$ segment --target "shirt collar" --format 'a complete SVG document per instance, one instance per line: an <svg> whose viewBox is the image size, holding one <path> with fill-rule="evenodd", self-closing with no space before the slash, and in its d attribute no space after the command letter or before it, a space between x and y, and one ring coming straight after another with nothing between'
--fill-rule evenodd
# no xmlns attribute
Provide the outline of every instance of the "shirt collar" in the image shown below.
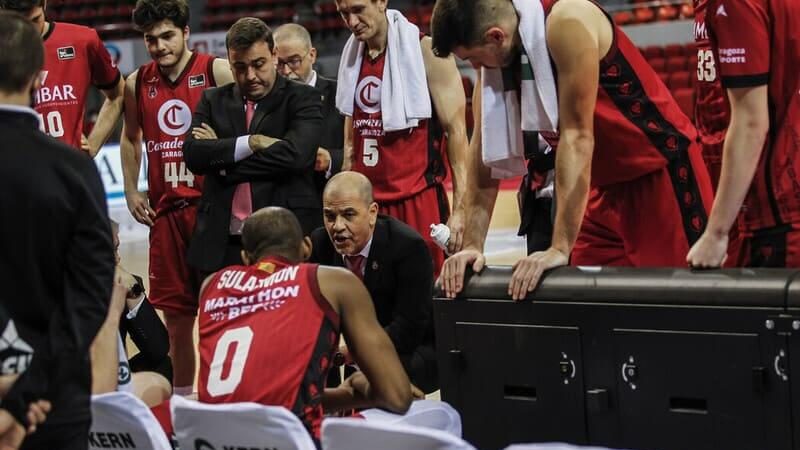
<svg viewBox="0 0 800 450"><path fill-rule="evenodd" d="M371 237L370 239L361 251L356 255L352 255L352 256L356 256L358 255L363 256L367 259L368 259L370 250L373 238ZM349 255L342 255L343 260Z"/></svg>
<svg viewBox="0 0 800 450"><path fill-rule="evenodd" d="M0 110L8 112L21 113L25 113L33 115L38 121L38 114L35 110L30 107L26 106L9 104L0 104Z"/></svg>
<svg viewBox="0 0 800 450"><path fill-rule="evenodd" d="M315 70L312 70L310 77L307 83L306 84L313 87L316 87L317 80L318 78L317 74Z"/></svg>

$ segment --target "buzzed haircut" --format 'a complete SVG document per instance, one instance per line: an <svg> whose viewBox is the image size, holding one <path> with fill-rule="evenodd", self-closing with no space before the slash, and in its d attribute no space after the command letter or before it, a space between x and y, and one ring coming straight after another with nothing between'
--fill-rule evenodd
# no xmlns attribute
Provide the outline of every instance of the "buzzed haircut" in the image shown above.
<svg viewBox="0 0 800 450"><path fill-rule="evenodd" d="M260 19L252 17L245 17L236 21L227 32L226 37L226 49L240 51L248 49L257 42L262 41L266 42L270 51L274 51L274 39L271 29Z"/></svg>
<svg viewBox="0 0 800 450"><path fill-rule="evenodd" d="M186 0L138 0L132 15L133 22L137 30L141 32L145 32L158 23L165 20L170 20L177 27L182 29L186 27L190 19L190 13L188 4Z"/></svg>
<svg viewBox="0 0 800 450"><path fill-rule="evenodd" d="M43 66L44 58L43 42L40 34L29 20L18 13L6 11L0 11L0 91L8 93L18 93L25 89L34 77L38 75Z"/></svg>
<svg viewBox="0 0 800 450"><path fill-rule="evenodd" d="M29 14L34 8L39 6L44 7L45 5L45 0L0 0L0 9L8 10L16 12L25 15Z"/></svg>
<svg viewBox="0 0 800 450"><path fill-rule="evenodd" d="M267 255L279 255L295 261L300 259L300 245L303 240L303 234L301 226L293 212L281 207L266 207L257 211L245 220L242 232L242 245L245 252L255 260L259 259Z"/></svg>
<svg viewBox="0 0 800 450"><path fill-rule="evenodd" d="M507 13L514 10L511 0L437 0L433 10L430 28L432 39L432 50L437 57L448 57L452 52L454 48L459 46L470 47L483 43L485 33L494 22L495 24L502 13Z"/></svg>
<svg viewBox="0 0 800 450"><path fill-rule="evenodd" d="M279 26L275 31L274 34L276 41L287 40L296 40L302 43L308 49L310 49L312 45L311 37L306 28L298 24L292 23Z"/></svg>

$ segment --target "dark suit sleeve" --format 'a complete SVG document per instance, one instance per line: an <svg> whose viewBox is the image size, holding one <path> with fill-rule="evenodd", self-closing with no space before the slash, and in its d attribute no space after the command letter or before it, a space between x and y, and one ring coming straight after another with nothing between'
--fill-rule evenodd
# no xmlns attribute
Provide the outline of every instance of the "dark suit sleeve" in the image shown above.
<svg viewBox="0 0 800 450"><path fill-rule="evenodd" d="M235 150L236 138L226 138L202 140L194 139L190 129L185 138L183 149L184 159L189 170L195 174L204 175L211 173L217 173L221 170L229 168L235 164ZM210 95L219 95L220 91L213 89L204 92L193 114L192 128L199 127L204 122L217 131L216 125L213 119L213 110Z"/></svg>
<svg viewBox="0 0 800 450"><path fill-rule="evenodd" d="M429 250L422 239L409 239L402 242L402 247L396 245L395 249L403 252L403 256L396 263L397 283L395 287L396 299L392 320L385 328L396 349L399 354L408 354L421 344L431 317L432 305L433 273L433 265Z"/></svg>
<svg viewBox="0 0 800 450"><path fill-rule="evenodd" d="M233 184L250 181L267 180L272 180L276 177L313 172L316 155L319 144L322 123L321 102L317 93L311 87L296 93L285 104L286 111L275 113L290 114L288 129L283 136L271 136L281 140L263 150L256 152L251 156L239 162L231 169L227 171L226 181Z"/></svg>
<svg viewBox="0 0 800 450"><path fill-rule="evenodd" d="M30 366L20 377L0 405L22 423L28 423L25 417L28 402L37 399L47 399L48 381L68 372L65 368L74 365L75 358L88 355L90 345L105 320L112 289L115 264L110 225L106 209L105 192L95 165L89 157L80 157L74 168L77 184L64 187L71 190L71 196L76 206L72 224L49 224L53 226L70 226L72 231L64 256L64 273L50 275L54 277L63 277L64 294L57 309L51 312L46 347L38 350Z"/></svg>
<svg viewBox="0 0 800 450"><path fill-rule="evenodd" d="M158 316L155 310L146 297L145 297L135 317L129 320L126 313L123 321L132 341L136 345L140 352L147 360L155 362L160 361L167 357L170 347L168 334L165 326Z"/></svg>
<svg viewBox="0 0 800 450"><path fill-rule="evenodd" d="M343 160L343 151L342 147L337 149L328 149L331 156L331 176L335 175L341 171Z"/></svg>

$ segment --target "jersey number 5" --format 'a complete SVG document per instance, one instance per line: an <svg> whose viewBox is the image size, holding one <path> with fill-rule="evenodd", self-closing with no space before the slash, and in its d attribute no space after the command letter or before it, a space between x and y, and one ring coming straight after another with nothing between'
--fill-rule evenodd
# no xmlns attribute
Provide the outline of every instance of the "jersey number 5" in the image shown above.
<svg viewBox="0 0 800 450"><path fill-rule="evenodd" d="M367 167L374 167L378 165L379 159L379 150L378 143L376 139L370 139L368 138L363 140L363 156L362 160L364 165Z"/></svg>
<svg viewBox="0 0 800 450"><path fill-rule="evenodd" d="M207 384L207 391L213 397L231 394L241 382L245 365L253 338L252 329L248 326L238 328L231 329L222 334L217 343L211 363ZM223 379L223 368L229 357L231 346L235 346L227 377Z"/></svg>
<svg viewBox="0 0 800 450"><path fill-rule="evenodd" d="M194 176L191 172L187 170L185 162L181 161L180 163L174 162L166 162L164 168L164 178L166 183L171 183L173 188L176 188L180 182L185 182L189 187L193 187L194 183Z"/></svg>
<svg viewBox="0 0 800 450"><path fill-rule="evenodd" d="M698 50L698 62L697 73L698 81L713 82L716 80L716 73L714 56L712 50L702 50Z"/></svg>

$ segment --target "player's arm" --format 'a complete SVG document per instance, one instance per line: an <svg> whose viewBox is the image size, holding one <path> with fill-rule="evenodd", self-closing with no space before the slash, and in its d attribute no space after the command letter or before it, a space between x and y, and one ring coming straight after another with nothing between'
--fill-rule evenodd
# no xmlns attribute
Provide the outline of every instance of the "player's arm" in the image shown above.
<svg viewBox="0 0 800 450"><path fill-rule="evenodd" d="M106 97L98 114L97 120L88 138L91 156L95 157L104 143L108 140L119 119L123 109L125 86L125 81L121 75L115 86L105 89L100 90Z"/></svg>
<svg viewBox="0 0 800 450"><path fill-rule="evenodd" d="M216 86L223 86L234 82L233 74L232 74L229 62L227 60L220 58L216 58L214 61L212 66L213 74Z"/></svg>
<svg viewBox="0 0 800 450"><path fill-rule="evenodd" d="M92 372L92 381L91 394L98 394L116 391L118 384L118 368L119 362L118 347L120 319L125 306L127 288L123 283L119 271L115 277L109 308L105 321L95 337L90 348L90 353Z"/></svg>
<svg viewBox="0 0 800 450"><path fill-rule="evenodd" d="M120 150L122 167L124 191L128 208L135 220L145 225L152 226L155 213L150 206L146 193L138 191L138 182L140 173L142 154L142 130L139 122L138 109L135 90L138 70L130 74L125 82L124 107L124 120L120 143Z"/></svg>
<svg viewBox="0 0 800 450"><path fill-rule="evenodd" d="M768 85L754 87L727 89L731 107L731 119L724 142L722 167L719 184L706 230L687 256L687 262L693 267L718 267L723 264L727 253L728 234L739 212L753 179L769 129Z"/></svg>
<svg viewBox="0 0 800 450"><path fill-rule="evenodd" d="M359 376L342 387L326 390L323 396L323 407L329 410L372 407L378 407L402 414L408 410L412 399L411 385L391 341L378 322L370 296L363 284L350 272L341 268L319 266L317 273L321 293L339 313L342 332L347 343L351 355L363 373L364 379Z"/></svg>
<svg viewBox="0 0 800 450"><path fill-rule="evenodd" d="M354 137L352 117L347 115L344 120L343 137L344 135L343 144L343 157L341 169L343 171L347 171L352 170L354 147Z"/></svg>
<svg viewBox="0 0 800 450"><path fill-rule="evenodd" d="M499 180L493 179L491 175L491 170L482 163L482 113L481 109L482 101L481 75L479 69L473 96L472 108L475 125L469 147L466 165L465 213L470 219L470 225L465 229L463 245L463 250L448 258L445 262L441 271L440 280L445 297L453 298L462 291L465 272L469 264L475 272L481 271L485 263L485 258L482 253L489 226L499 189Z"/></svg>
<svg viewBox="0 0 800 450"><path fill-rule="evenodd" d="M108 51L96 32L92 31L86 48L88 57L88 67L93 85L100 89L106 97L99 113L97 121L88 138L89 150L92 157L96 156L99 150L109 137L121 115L125 86L125 82L118 69L112 60Z"/></svg>
<svg viewBox="0 0 800 450"><path fill-rule="evenodd" d="M726 3L726 16L712 16L708 23L715 35L719 54L735 51L734 57L716 59L716 72L727 92L731 107L731 118L723 147L723 161L719 183L706 230L687 255L687 261L690 266L703 268L718 267L723 265L727 256L728 234L741 207L758 166L764 144L769 132L769 112L768 85L771 67L769 47L772 38L770 15L763 2L748 0Z"/></svg>
<svg viewBox="0 0 800 450"><path fill-rule="evenodd" d="M547 24L547 44L555 64L559 91L560 138L556 158L555 178L556 212L551 247L543 252L537 252L516 262L507 293L515 300L521 300L534 289L544 271L567 264L581 225L589 195L591 163L594 147L593 118L599 80L600 34L611 30L610 24L599 8L585 0L562 0L553 10Z"/></svg>
<svg viewBox="0 0 800 450"><path fill-rule="evenodd" d="M437 116L447 136L447 151L452 177L454 191L453 198L453 212L448 223L451 230L451 237L448 247L449 253L455 253L461 249L465 224L464 205L464 191L466 187L466 171L468 143L465 120L466 101L460 74L456 66L454 57L440 58L434 55L432 49L432 41L428 36L420 41L430 93Z"/></svg>

